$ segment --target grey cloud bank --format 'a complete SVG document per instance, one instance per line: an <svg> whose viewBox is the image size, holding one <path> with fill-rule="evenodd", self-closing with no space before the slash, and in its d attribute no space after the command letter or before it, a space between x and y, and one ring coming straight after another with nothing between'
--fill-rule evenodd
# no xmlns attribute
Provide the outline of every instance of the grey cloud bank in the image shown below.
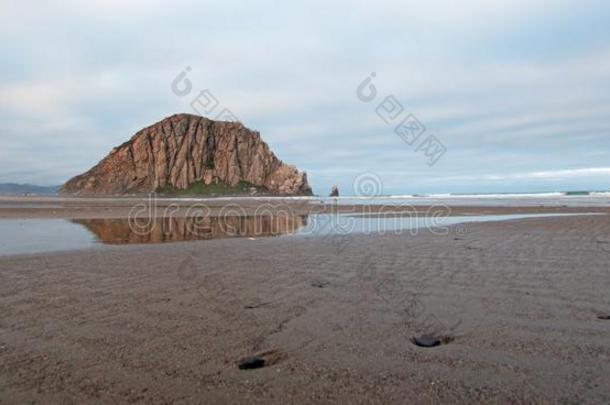
<svg viewBox="0 0 610 405"><path fill-rule="evenodd" d="M356 175L365 171L378 172L388 193L539 191L578 189L610 189L610 25L610 4L600 1L468 1L457 3L441 0L428 2L403 1L359 2L179 2L41 2L35 6L10 2L0 3L0 50L4 56L0 76L0 181L56 185L91 166L138 130L176 112L191 112L190 97L179 97L170 90L172 80L189 65L188 78L196 90L208 89L249 128L257 129L279 157L308 172L314 191L325 195L333 184L346 191ZM448 148L436 165L427 165L426 157L409 147L376 115L374 105L360 102L355 89L371 72L376 72L375 85L381 96L392 95Z"/></svg>

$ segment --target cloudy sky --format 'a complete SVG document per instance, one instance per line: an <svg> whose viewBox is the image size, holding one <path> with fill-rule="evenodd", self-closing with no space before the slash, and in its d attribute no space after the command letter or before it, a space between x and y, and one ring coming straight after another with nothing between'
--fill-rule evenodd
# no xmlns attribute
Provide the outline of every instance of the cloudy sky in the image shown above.
<svg viewBox="0 0 610 405"><path fill-rule="evenodd" d="M383 181L384 193L539 191L610 188L610 3L606 0L454 0L318 1L298 2L275 1L31 1L0 1L0 182L26 182L47 185L58 184L90 167L141 128L177 112L194 112L190 102L206 89L218 100L218 107L208 115L213 118L226 107L248 127L258 130L281 159L307 171L315 192L326 194L333 183L349 195L353 179L363 172L375 172ZM410 113L427 129L410 146L394 129ZM192 90L184 96L172 91L172 82L184 69ZM433 166L426 152L443 150L426 148L435 138L446 151ZM373 72L376 76L363 88L371 97L363 98L357 87Z"/></svg>

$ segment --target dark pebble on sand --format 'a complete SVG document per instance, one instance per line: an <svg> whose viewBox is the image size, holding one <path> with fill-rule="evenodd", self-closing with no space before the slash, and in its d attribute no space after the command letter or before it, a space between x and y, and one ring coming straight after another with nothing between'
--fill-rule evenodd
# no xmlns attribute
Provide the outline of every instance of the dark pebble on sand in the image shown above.
<svg viewBox="0 0 610 405"><path fill-rule="evenodd" d="M329 285L329 282L325 281L315 281L311 283L311 286L314 287L319 288L323 288Z"/></svg>
<svg viewBox="0 0 610 405"><path fill-rule="evenodd" d="M437 338L431 335L423 335L421 336L412 338L412 342L416 345L420 347L426 347L426 348L438 346L441 344L441 341Z"/></svg>
<svg viewBox="0 0 610 405"><path fill-rule="evenodd" d="M265 359L264 359L260 357L255 356L251 357L248 357L241 360L238 367L243 370L260 368L265 366Z"/></svg>
<svg viewBox="0 0 610 405"><path fill-rule="evenodd" d="M600 315L599 314L598 319L603 320L610 320L610 315Z"/></svg>

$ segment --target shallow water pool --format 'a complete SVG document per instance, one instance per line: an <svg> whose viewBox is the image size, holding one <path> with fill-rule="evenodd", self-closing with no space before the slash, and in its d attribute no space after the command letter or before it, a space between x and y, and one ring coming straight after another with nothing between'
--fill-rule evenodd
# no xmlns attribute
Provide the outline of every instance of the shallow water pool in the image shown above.
<svg viewBox="0 0 610 405"><path fill-rule="evenodd" d="M119 219L0 219L0 256L97 248L102 245L163 243L172 242L246 237L257 238L278 236L293 237L357 234L396 234L407 233L414 235L425 228L440 235L447 234L449 226L465 223L566 216L601 215L605 214L527 214L468 216L420 216L401 213L361 214L325 214L236 217L238 216L194 218L175 217L150 219L144 218L135 220Z"/></svg>

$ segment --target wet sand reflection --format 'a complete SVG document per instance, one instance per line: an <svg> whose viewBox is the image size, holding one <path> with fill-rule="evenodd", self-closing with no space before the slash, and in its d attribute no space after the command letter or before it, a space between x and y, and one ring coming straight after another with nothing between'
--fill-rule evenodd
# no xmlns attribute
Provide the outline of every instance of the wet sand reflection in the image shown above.
<svg viewBox="0 0 610 405"><path fill-rule="evenodd" d="M81 224L96 235L101 242L109 244L121 244L154 243L231 238L236 237L262 237L277 236L292 233L307 225L307 215L278 215L276 216L231 216L209 217L182 217L115 219L73 219L73 223Z"/></svg>

